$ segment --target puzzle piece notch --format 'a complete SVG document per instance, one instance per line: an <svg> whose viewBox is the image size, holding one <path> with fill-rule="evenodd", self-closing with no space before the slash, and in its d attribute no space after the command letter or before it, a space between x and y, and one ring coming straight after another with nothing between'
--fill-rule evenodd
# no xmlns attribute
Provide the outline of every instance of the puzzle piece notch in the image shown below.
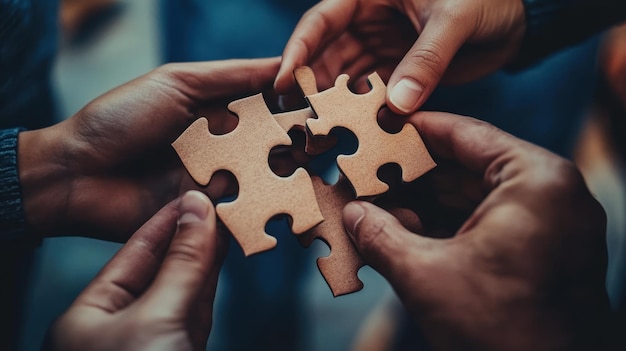
<svg viewBox="0 0 626 351"><path fill-rule="evenodd" d="M306 107L308 108L274 114L274 117L282 128L287 132L291 130L297 130L305 133L306 138L305 151L308 155L318 155L331 149L337 143L337 138L333 136L323 137L318 136L316 137L307 132L306 127L306 121L311 118L315 118L315 115L310 107Z"/></svg>
<svg viewBox="0 0 626 351"><path fill-rule="evenodd" d="M317 238L322 239L331 249L330 256L317 258L317 266L330 288L335 297L361 290L364 286L357 274L359 270L364 264L352 242L345 232L342 220L342 208L350 201L355 199L347 182L341 179L334 185L327 185L320 177L312 176L312 182L324 221L299 237L300 243L307 248Z"/></svg>
<svg viewBox="0 0 626 351"><path fill-rule="evenodd" d="M268 163L269 152L274 146L291 144L290 138L274 118L265 104L262 94L253 96L232 102L227 107L239 117L239 123L232 132L222 135L212 135L208 128L208 121L204 118L198 119L172 144L184 165L196 182L206 185L217 170L227 170L236 177L239 185L239 194L234 201L216 205L216 212L241 246L246 256L276 247L276 239L265 232L265 225L269 219L278 214L286 214L291 216L291 228L294 233L301 234L324 220L317 204L313 187L308 173L302 168L297 169L291 176L284 178L273 173Z"/></svg>
<svg viewBox="0 0 626 351"><path fill-rule="evenodd" d="M338 156L337 161L339 168L351 183L358 197L375 196L387 191L390 187L378 178L377 171L381 166L391 163L398 164L402 171L402 179L406 182L413 181L433 168L435 164L417 131L411 124L405 124L400 132L392 134L385 131L378 124L378 112L385 105L386 86L378 74L374 73L367 77L371 90L364 94L353 94L348 87L349 76L343 73L335 80L335 86L321 92L306 95L307 100L318 118L307 120L307 128L314 135L327 135L334 127L343 127L352 131L360 142L355 154ZM312 86L316 86L314 74L309 67L301 67L293 72L297 82L303 91L313 92Z"/></svg>
<svg viewBox="0 0 626 351"><path fill-rule="evenodd" d="M298 237L303 246L308 247L316 239L321 239L329 246L331 251L329 256L317 258L317 266L335 297L359 291L363 288L363 283L358 277L358 271L365 264L345 230L343 223L342 212L346 204L355 199L355 197L347 180L342 176L335 185L328 185L320 177L312 176L312 182L321 211L325 221ZM416 214L408 209L400 208L393 208L389 210L407 229L414 231L420 230L421 224Z"/></svg>

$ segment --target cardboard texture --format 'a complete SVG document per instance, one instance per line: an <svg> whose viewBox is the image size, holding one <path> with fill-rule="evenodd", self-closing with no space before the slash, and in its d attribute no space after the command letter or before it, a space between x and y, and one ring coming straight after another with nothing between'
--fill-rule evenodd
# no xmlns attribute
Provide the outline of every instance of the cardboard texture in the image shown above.
<svg viewBox="0 0 626 351"><path fill-rule="evenodd" d="M306 121L311 118L315 118L313 111L309 106L308 108L274 114L274 117L281 127L287 132L293 129L306 133L306 139L305 152L309 155L318 155L331 149L337 143L337 138L333 136L323 137L314 137L306 131Z"/></svg>
<svg viewBox="0 0 626 351"><path fill-rule="evenodd" d="M280 177L273 173L268 164L268 158L271 148L280 145L291 145L291 139L274 118L265 104L262 94L231 102L227 108L239 117L239 122L234 131L224 135L214 135L209 132L208 121L204 118L198 119L172 144L187 169L197 183L207 185L215 171L222 170L230 171L237 179L239 186L239 193L234 201L216 205L216 212L241 246L246 256L276 247L276 239L265 232L265 226L268 220L278 214L288 214L291 218L291 230L299 235L322 221L323 217L317 204L311 179L305 169L299 168L290 177Z"/></svg>
<svg viewBox="0 0 626 351"><path fill-rule="evenodd" d="M387 132L380 127L377 120L378 112L385 105L386 86L376 72L367 77L372 90L365 94L353 94L348 87L349 75L342 74L335 80L335 86L324 91L317 93L315 78L311 69L305 66L295 70L294 74L297 82L304 93L317 118L307 120L307 128L314 136L328 135L334 127L344 127L356 134L359 144L357 151L351 155L340 155L337 159L338 166L351 183L358 197L379 195L387 191L390 187L378 178L377 171L383 165L390 163L398 164L402 170L402 178L404 182L413 181L437 165L430 156L420 136L412 125L406 123L400 132L393 134Z"/></svg>
<svg viewBox="0 0 626 351"><path fill-rule="evenodd" d="M216 205L216 212L241 246L246 256L274 248L277 240L264 231L268 220L279 213L291 216L291 228L303 246L309 246L317 238L327 243L331 250L330 256L318 258L317 265L335 297L360 290L364 287L358 276L358 271L364 264L343 226L342 213L344 205L358 197L367 197L370 201L389 190L389 186L378 178L378 169L385 164L396 163L402 168L402 180L409 183L436 166L418 133L412 125L406 123L399 133L388 133L379 126L377 116L385 101L386 87L376 72L367 78L372 90L365 94L354 94L348 88L348 75L340 75L332 88L318 93L315 76L309 67L302 67L293 72L297 82L311 107L272 115L260 94L232 102L228 108L239 117L239 123L232 132L222 135L211 135L206 118L199 118L172 144L189 173L198 184L207 185L214 173L220 170L230 171L239 182L239 194L234 201ZM335 185L326 185L320 177L311 177L303 168L299 168L289 177L279 177L269 168L268 159L271 149L280 145L292 145L287 132L293 129L304 131L307 135L306 152L313 156L332 148L337 138L327 136L334 127L343 127L352 131L358 139L359 146L353 155L340 155L336 160L343 175ZM386 208L410 231L421 231L421 224L415 212L387 204ZM383 195L374 201L385 199Z"/></svg>
<svg viewBox="0 0 626 351"><path fill-rule="evenodd" d="M300 243L307 248L317 238L323 240L330 248L331 252L329 256L317 258L317 266L330 288L334 297L358 291L363 288L363 284L359 279L357 274L359 269L365 264L359 255L354 245L345 231L342 216L343 207L355 198L349 183L342 176L335 185L328 185L319 177L313 175L312 179L317 199L324 221L309 231L299 236Z"/></svg>
<svg viewBox="0 0 626 351"><path fill-rule="evenodd" d="M310 230L299 236L300 243L305 247L309 247L314 239L320 239L328 245L331 251L329 256L317 258L317 266L335 297L359 291L363 288L363 283L358 277L358 270L365 265L344 227L342 213L344 206L356 198L349 183L344 177L340 177L337 183L328 186L319 176L313 176L312 180L318 202L324 221ZM395 207L387 210L393 215L410 231L416 232L421 230L421 223L418 216L412 211L408 209Z"/></svg>

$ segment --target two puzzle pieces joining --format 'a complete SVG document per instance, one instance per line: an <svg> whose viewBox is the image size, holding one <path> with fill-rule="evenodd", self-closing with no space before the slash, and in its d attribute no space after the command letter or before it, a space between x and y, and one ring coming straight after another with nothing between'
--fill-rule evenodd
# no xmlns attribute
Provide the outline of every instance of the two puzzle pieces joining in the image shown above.
<svg viewBox="0 0 626 351"><path fill-rule="evenodd" d="M413 125L405 124L400 133L390 134L379 126L377 116L385 101L386 87L376 72L368 77L372 90L365 94L353 94L348 87L348 75L340 75L332 88L318 93L313 72L306 66L293 72L311 108L275 114L269 111L261 94L231 102L228 107L239 119L238 125L232 132L222 135L211 135L206 118L199 118L172 144L189 173L198 184L207 185L215 172L222 170L230 171L237 179L240 191L234 201L217 204L216 212L241 246L246 256L271 249L276 246L276 239L265 232L265 225L274 215L285 214L290 216L291 228L305 247L319 237L331 247L331 255L318 259L318 266L335 297L360 290L363 285L356 273L364 264L344 230L342 222L342 208L350 201L358 197L372 197L385 193L389 187L377 177L378 168L393 162L401 167L403 181L411 182L436 166ZM290 177L280 177L273 172L268 163L270 152L275 146L291 146L291 140L287 132L292 129L307 130L306 152L314 156L329 149L335 141L331 138L318 138L314 136L327 136L334 127L348 128L357 136L359 146L353 155L340 155L336 160L344 176L336 185L327 185L318 177L310 177L305 168L298 168ZM394 214L406 227L418 221L415 214L407 210L395 210Z"/></svg>

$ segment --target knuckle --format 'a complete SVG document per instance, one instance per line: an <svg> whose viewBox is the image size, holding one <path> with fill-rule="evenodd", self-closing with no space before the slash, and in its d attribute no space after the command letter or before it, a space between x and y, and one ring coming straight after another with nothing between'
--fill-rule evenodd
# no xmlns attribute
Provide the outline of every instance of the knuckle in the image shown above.
<svg viewBox="0 0 626 351"><path fill-rule="evenodd" d="M408 62L412 67L414 72L423 72L428 75L432 79L437 78L443 75L445 68L445 63L440 53L441 50L436 43L430 43L408 54ZM426 84L426 82L422 82L420 83Z"/></svg>
<svg viewBox="0 0 626 351"><path fill-rule="evenodd" d="M477 17L476 11L472 8L470 4L464 4L460 6L458 2L452 1L438 1L433 5L431 19L432 19L441 23L454 24L460 24L467 29L468 23L472 23Z"/></svg>
<svg viewBox="0 0 626 351"><path fill-rule="evenodd" d="M359 234L358 241L361 251L365 254L371 254L380 251L381 243L387 241L391 236L389 232L389 227L385 219L381 218L376 218L370 219L366 217L359 226Z"/></svg>
<svg viewBox="0 0 626 351"><path fill-rule="evenodd" d="M564 194L579 190L587 187L581 173L572 162L554 155L542 156L540 160L535 159L534 161L538 166L533 168L531 181L533 186L542 189L548 189L557 194Z"/></svg>
<svg viewBox="0 0 626 351"><path fill-rule="evenodd" d="M486 147L490 147L494 142L503 138L507 138L509 135L493 125L487 122L472 118L467 117L456 121L452 127L452 141L454 156L465 151L466 149L473 150L477 150L478 153L485 153L489 150L485 150ZM484 141L486 140L494 141L487 145ZM490 174L486 174L487 178ZM460 150L461 147L465 150Z"/></svg>
<svg viewBox="0 0 626 351"><path fill-rule="evenodd" d="M180 65L179 63L167 63L160 66L154 70L155 73L160 74L166 76L174 75L175 73L178 69Z"/></svg>
<svg viewBox="0 0 626 351"><path fill-rule="evenodd" d="M595 223L599 225L606 222L606 214L602 206L592 194L588 187L582 174L573 162L555 155L550 154L539 161L534 161L535 163L529 185L538 193L542 194L555 206L560 208L567 209L572 218L586 217L590 223Z"/></svg>
<svg viewBox="0 0 626 351"><path fill-rule="evenodd" d="M190 238L184 238L187 240L179 240L171 244L168 254L169 258L174 261L179 262L187 266L194 267L201 270L204 270L202 263L204 259L203 246L198 240L194 240Z"/></svg>
<svg viewBox="0 0 626 351"><path fill-rule="evenodd" d="M157 82L162 86L170 89L177 90L186 94L188 93L189 88L195 88L197 80L186 65L182 63L167 63L155 69L149 76L151 80ZM185 89L185 92L181 91Z"/></svg>
<svg viewBox="0 0 626 351"><path fill-rule="evenodd" d="M321 32L326 33L327 31L332 29L332 21L325 12L321 11L318 8L314 7L305 12L302 18L302 22L313 23Z"/></svg>

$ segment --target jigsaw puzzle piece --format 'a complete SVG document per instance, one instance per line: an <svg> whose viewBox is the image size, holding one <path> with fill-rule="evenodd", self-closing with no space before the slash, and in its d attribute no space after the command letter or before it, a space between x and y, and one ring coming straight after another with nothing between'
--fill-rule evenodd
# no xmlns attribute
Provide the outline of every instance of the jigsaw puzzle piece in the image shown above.
<svg viewBox="0 0 626 351"><path fill-rule="evenodd" d="M315 137L306 131L306 121L311 118L315 118L315 115L310 107L308 108L274 114L274 117L282 128L287 132L293 129L305 133L306 138L305 151L308 155L318 155L331 149L337 143L337 138L333 136Z"/></svg>
<svg viewBox="0 0 626 351"><path fill-rule="evenodd" d="M369 129L362 130L359 140L359 146L353 155L339 155L336 160L341 171L350 181L358 197L384 194L389 188L388 184L380 180L377 174L380 167L386 164L400 164L403 182L410 182L415 180L430 170L436 165L427 150L421 138L413 126L409 124L405 124L400 132L395 134L389 134L383 130ZM372 140L372 138L382 138L386 139L386 143L361 142L361 140ZM395 136L386 138L386 135Z"/></svg>
<svg viewBox="0 0 626 351"><path fill-rule="evenodd" d="M276 244L276 239L265 233L265 225L270 218L279 214L289 214L292 220L292 230L297 234L307 230L324 220L317 204L311 180L306 171L300 167L291 177L280 177L273 173L268 163L269 153L273 147L281 145L291 145L291 140L275 119L265 104L262 95L260 94L229 103L229 109L239 117L239 122L232 132L222 135L214 135L209 132L207 119L199 118L172 144L190 175L201 185L207 185L214 173L220 170L230 171L236 178L239 185L239 194L234 201L217 205L215 211L242 247L246 256L273 248Z"/></svg>
<svg viewBox="0 0 626 351"><path fill-rule="evenodd" d="M405 182L413 181L431 169L436 165L430 156L421 138L414 127L407 122L399 133L388 133L378 125L378 112L385 105L386 87L377 72L367 77L371 90L364 94L353 94L348 87L349 75L342 74L336 79L335 86L321 92L316 92L312 87L316 86L314 74L309 67L300 67L293 72L297 82L305 93L310 92L306 97L317 118L307 120L307 127L313 135L327 135L334 127L343 127L353 132L358 139L359 145L356 152L351 155L342 155L338 157L338 166L351 183L358 197L372 196L381 194L388 190L388 185L380 180L377 175L378 169L385 164L394 163L398 164L402 170L402 177Z"/></svg>
<svg viewBox="0 0 626 351"><path fill-rule="evenodd" d="M294 234L301 234L323 221L322 214L315 199L315 193L308 173L300 167L295 173L286 178L273 175L276 181L270 182L265 181L263 185L259 184L260 189L256 192L244 192L240 191L240 195L233 202L217 204L216 212L233 234L243 250L246 256L271 249L276 246L276 239L265 232L265 225L273 217L278 214L286 214L290 216L291 228Z"/></svg>
<svg viewBox="0 0 626 351"><path fill-rule="evenodd" d="M350 186L343 177L334 185L328 185L320 177L312 176L312 182L324 221L309 231L300 236L300 243L307 248L315 238L321 238L331 249L330 255L326 257L320 257L317 261L318 268L329 286L334 296L338 296L358 291L363 288L363 284L358 277L358 271L364 264L352 242L345 231L342 220L342 211L344 206L354 199Z"/></svg>
<svg viewBox="0 0 626 351"><path fill-rule="evenodd" d="M330 248L330 256L317 258L317 266L335 297L355 292L363 289L363 283L358 277L358 271L365 264L345 230L342 217L342 211L346 204L355 198L349 183L343 176L335 185L328 185L319 177L313 175L312 180L316 195L324 221L299 237L300 243L307 248L316 239L322 239ZM417 215L412 211L402 208L393 208L388 211L393 215L408 229L415 232L421 230L421 223Z"/></svg>

